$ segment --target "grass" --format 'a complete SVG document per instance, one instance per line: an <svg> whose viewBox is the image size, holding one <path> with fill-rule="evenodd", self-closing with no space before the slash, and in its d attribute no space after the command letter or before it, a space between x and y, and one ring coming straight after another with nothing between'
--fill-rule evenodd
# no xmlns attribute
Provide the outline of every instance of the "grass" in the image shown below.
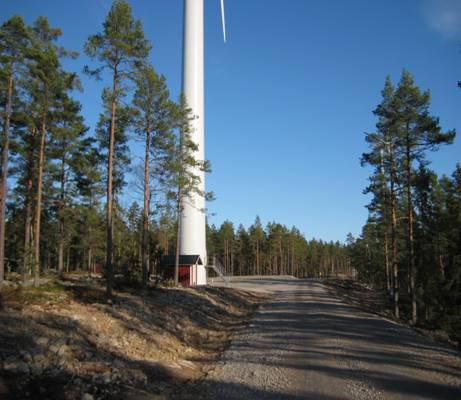
<svg viewBox="0 0 461 400"><path fill-rule="evenodd" d="M0 290L0 295L4 304L12 303L27 304L36 303L44 301L53 301L62 300L66 295L65 287L58 283L50 283L37 287L21 287L15 288L5 287Z"/></svg>

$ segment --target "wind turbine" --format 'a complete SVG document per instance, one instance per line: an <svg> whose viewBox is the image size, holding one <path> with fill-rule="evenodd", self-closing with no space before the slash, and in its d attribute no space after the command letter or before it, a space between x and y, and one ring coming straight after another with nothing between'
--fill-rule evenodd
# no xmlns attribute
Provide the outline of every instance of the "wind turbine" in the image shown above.
<svg viewBox="0 0 461 400"><path fill-rule="evenodd" d="M198 160L205 160L204 123L205 119L204 108L204 0L184 0L183 56L182 90L188 105L195 117L191 122L192 139L198 146L198 150L195 155ZM197 194L191 194L189 199L184 199L181 213L180 234L180 255L199 255L203 263L197 270L197 284L206 284L206 271L205 266L207 262L206 239L206 221L204 212L205 206L205 198ZM226 33L224 7L224 0L221 0L221 14L224 42L226 42ZM200 177L200 191L205 192L205 173L197 169L194 174Z"/></svg>

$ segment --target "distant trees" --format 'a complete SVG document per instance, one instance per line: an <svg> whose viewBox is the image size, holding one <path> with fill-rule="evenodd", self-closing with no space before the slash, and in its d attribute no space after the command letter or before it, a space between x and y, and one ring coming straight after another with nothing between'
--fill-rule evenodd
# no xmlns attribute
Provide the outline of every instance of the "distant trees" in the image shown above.
<svg viewBox="0 0 461 400"><path fill-rule="evenodd" d="M448 246L445 229L450 225L448 219L449 200L446 188L456 186L456 170L451 180L444 176L440 181L435 173L427 168L426 152L438 149L440 145L453 143L455 130L443 132L438 119L429 113L430 91L421 92L408 71L404 71L396 89L388 77L383 92L383 100L374 113L378 117L377 132L366 134L366 140L370 145L370 151L362 156L362 163L372 165L375 169L366 192L374 195L369 206L370 217L363 230L362 236L351 245L353 260L362 278L378 285L390 286L387 282L392 283L395 315L402 318L402 306L404 310L403 315L416 325L419 317L428 322L432 319L434 298L439 307L447 307L446 298L439 289L447 284L445 272L446 259L451 259L454 276L461 274L457 262L456 238L452 248ZM460 295L458 283L452 288L456 298ZM389 276L387 265L389 256L393 274ZM460 219L456 212L450 218ZM399 293L405 298L402 304ZM387 246L390 237L390 253Z"/></svg>
<svg viewBox="0 0 461 400"><path fill-rule="evenodd" d="M344 275L349 276L353 275L347 246L338 242L326 242L314 239L308 241L295 226L290 229L283 225L274 222L268 223L264 230L259 217L256 217L255 222L247 229L241 224L235 233L233 222L224 221L219 228L213 225L207 228L207 250L210 255L218 257L228 273L232 275L292 275L300 278L333 276Z"/></svg>

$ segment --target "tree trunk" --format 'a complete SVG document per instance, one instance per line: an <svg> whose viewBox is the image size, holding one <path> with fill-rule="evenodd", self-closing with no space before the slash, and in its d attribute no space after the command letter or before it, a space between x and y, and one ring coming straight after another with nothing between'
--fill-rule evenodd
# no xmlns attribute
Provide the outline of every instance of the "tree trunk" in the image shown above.
<svg viewBox="0 0 461 400"><path fill-rule="evenodd" d="M32 216L33 194L34 157L34 152L37 128L33 120L32 129L32 144L30 149L27 168L26 195L25 217L24 226L24 246L23 269L22 273L23 277L23 281L25 281L26 271L30 272L32 244ZM35 120L35 114L31 117Z"/></svg>
<svg viewBox="0 0 461 400"><path fill-rule="evenodd" d="M106 260L106 286L107 294L110 298L112 296L113 276L113 228L112 209L112 205L113 163L113 158L115 135L116 111L116 101L118 85L118 74L117 69L115 69L113 79L113 91L111 115L111 122L109 144L108 163L107 174L108 172L107 181L107 203L106 207L107 217L106 227L107 233Z"/></svg>
<svg viewBox="0 0 461 400"><path fill-rule="evenodd" d="M88 250L88 274L91 279L92 273L91 275L92 269L92 250L91 245Z"/></svg>
<svg viewBox="0 0 461 400"><path fill-rule="evenodd" d="M64 224L65 224L63 215L65 194L65 160L64 155L61 161L61 168L60 185L61 183L60 192L59 217L59 235L60 233L58 248L58 273L61 278L63 276L64 268L64 251L65 233Z"/></svg>
<svg viewBox="0 0 461 400"><path fill-rule="evenodd" d="M144 191L144 198L143 221L143 226L142 249L142 257L143 285L147 286L149 266L149 220L148 222L149 214L149 163L150 141L150 128L149 123L146 132L145 164Z"/></svg>
<svg viewBox="0 0 461 400"><path fill-rule="evenodd" d="M9 149L9 138L10 122L12 106L13 80L13 69L11 65L9 66L8 83L8 89L7 100L4 119L3 142L3 147L1 164L0 199L0 287L2 286L4 278L5 252L6 205L6 201L8 188L7 183Z"/></svg>
<svg viewBox="0 0 461 400"><path fill-rule="evenodd" d="M38 174L35 207L35 218L34 241L34 286L37 286L40 272L40 235L41 213L42 191L43 175L45 154L46 132L47 105L45 105L42 117L40 139L39 151Z"/></svg>
<svg viewBox="0 0 461 400"><path fill-rule="evenodd" d="M390 293L391 291L390 273L389 268L389 262L388 239L388 208L387 189L385 179L384 168L383 151L381 148L381 166L380 170L381 174L381 185L383 202L382 206L382 210L384 221L384 238L383 243L385 259L386 288L387 292Z"/></svg>
<svg viewBox="0 0 461 400"><path fill-rule="evenodd" d="M178 190L177 209L177 222L176 243L175 263L175 267L174 276L175 284L179 284L179 254L180 240L181 218L181 199L180 190Z"/></svg>
<svg viewBox="0 0 461 400"><path fill-rule="evenodd" d="M407 132L406 144L406 183L407 205L408 233L409 257L409 278L411 301L411 321L413 325L417 323L417 310L415 276L415 261L414 244L413 221L413 206L411 188L411 158L409 136ZM407 123L407 131L408 133L409 128Z"/></svg>
<svg viewBox="0 0 461 400"><path fill-rule="evenodd" d="M399 318L399 280L398 276L399 272L398 268L397 257L396 233L397 227L396 205L395 184L395 168L392 148L390 143L388 146L388 153L390 168L390 189L391 211L391 242L392 258L393 280L394 302L394 314L396 318Z"/></svg>

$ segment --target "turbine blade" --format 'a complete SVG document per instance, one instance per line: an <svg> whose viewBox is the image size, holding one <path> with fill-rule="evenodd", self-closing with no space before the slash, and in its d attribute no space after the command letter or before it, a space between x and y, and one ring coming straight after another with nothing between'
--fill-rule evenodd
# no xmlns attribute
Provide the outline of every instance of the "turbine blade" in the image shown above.
<svg viewBox="0 0 461 400"><path fill-rule="evenodd" d="M223 31L224 43L226 43L226 26L225 19L224 4L224 0L221 0L221 9L222 25Z"/></svg>

